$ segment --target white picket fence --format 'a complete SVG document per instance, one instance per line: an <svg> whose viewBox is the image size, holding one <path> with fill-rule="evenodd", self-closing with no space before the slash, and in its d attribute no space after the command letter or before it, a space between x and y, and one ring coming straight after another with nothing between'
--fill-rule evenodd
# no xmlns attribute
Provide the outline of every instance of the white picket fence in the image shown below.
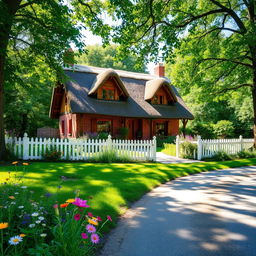
<svg viewBox="0 0 256 256"><path fill-rule="evenodd" d="M227 153L228 154L235 154L243 150L246 150L253 146L254 140L255 139L245 139L241 136L237 139L223 139L203 140L202 141L201 136L198 136L196 141L188 141L195 144L197 144L197 149L194 153L194 159L200 160L204 158L212 157L213 156L218 152L222 151ZM180 153L180 144L184 142L184 140L180 140L179 136L177 136L176 139L176 156L179 157Z"/></svg>
<svg viewBox="0 0 256 256"><path fill-rule="evenodd" d="M10 137L5 139L7 144L10 149L19 159L28 160L38 160L42 159L45 152L47 148L49 149L54 148L54 150L62 152L62 160L86 160L93 157L97 156L97 154L110 150L114 150L119 157L127 157L133 160L146 161L156 161L156 139L154 136L153 140L125 140L111 139L111 136L109 135L107 140L75 139L61 139L33 138L29 138L26 133L25 133L23 138Z"/></svg>

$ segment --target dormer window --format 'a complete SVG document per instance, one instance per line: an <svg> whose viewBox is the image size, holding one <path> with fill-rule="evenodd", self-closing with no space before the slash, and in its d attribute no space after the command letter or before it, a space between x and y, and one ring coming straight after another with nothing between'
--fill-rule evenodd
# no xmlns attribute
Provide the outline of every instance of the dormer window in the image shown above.
<svg viewBox="0 0 256 256"><path fill-rule="evenodd" d="M157 79L151 80L146 83L145 94L144 99L150 102L151 104L156 105L170 105L176 102L177 102L177 98L170 84L169 85L169 81L163 78L159 78Z"/></svg>
<svg viewBox="0 0 256 256"><path fill-rule="evenodd" d="M115 90L113 89L102 89L102 99L109 100L114 100L115 92Z"/></svg>
<svg viewBox="0 0 256 256"><path fill-rule="evenodd" d="M115 100L123 100L128 99L129 95L123 83L116 72L112 69L108 69L97 76L88 94L89 95L95 97L97 97L97 99L108 100L114 101Z"/></svg>

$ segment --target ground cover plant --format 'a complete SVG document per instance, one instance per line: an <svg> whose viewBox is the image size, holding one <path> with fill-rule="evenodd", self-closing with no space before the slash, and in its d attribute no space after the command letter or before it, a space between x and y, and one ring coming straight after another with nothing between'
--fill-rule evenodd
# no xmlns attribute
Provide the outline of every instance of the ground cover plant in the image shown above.
<svg viewBox="0 0 256 256"><path fill-rule="evenodd" d="M111 216L113 220L108 227L104 226L104 232L114 225L118 216L123 213L130 203L138 199L145 193L161 183L178 177L205 171L256 164L256 159L244 159L224 162L203 162L187 164L174 164L168 165L157 163L134 163L130 164L118 163L106 164L54 162L32 162L28 165L21 164L0 166L1 199L0 204L0 226L4 239L5 251L7 245L13 254L23 255L18 253L18 248L24 246L30 246L30 255L64 255L68 253L72 255L85 255L87 248L82 241L90 242L85 237L92 239L86 230L85 221L88 226L88 219L96 220L91 217L91 212L96 219L99 215L103 221L107 219L107 214ZM30 228L23 228L19 221L24 218L29 211L29 218L34 220L32 224L41 226L33 233ZM89 210L85 207L81 212L77 206L70 203L65 207L69 199L73 199L78 196L90 206ZM19 180L19 187L7 185L11 176ZM76 239L71 245L70 232L74 232ZM67 219L67 223L62 225L62 219ZM10 244L10 239L14 242L17 246ZM4 223L8 223L9 227L4 228ZM37 243L33 243L33 239L37 240ZM58 203L58 207L52 207ZM38 225L35 221L41 221ZM4 209L3 206L10 206ZM77 250L73 252L75 246ZM56 242L51 243L52 239ZM74 220L76 214L79 214ZM56 250L51 254L53 249Z"/></svg>

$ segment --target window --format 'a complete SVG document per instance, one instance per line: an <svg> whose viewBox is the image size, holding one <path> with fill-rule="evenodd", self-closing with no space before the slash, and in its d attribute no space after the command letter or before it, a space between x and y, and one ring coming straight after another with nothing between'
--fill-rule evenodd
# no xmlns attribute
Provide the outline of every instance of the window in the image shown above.
<svg viewBox="0 0 256 256"><path fill-rule="evenodd" d="M109 100L114 100L115 91L112 89L102 89L102 99Z"/></svg>
<svg viewBox="0 0 256 256"><path fill-rule="evenodd" d="M156 135L161 135L165 136L166 134L166 123L156 123Z"/></svg>
<svg viewBox="0 0 256 256"><path fill-rule="evenodd" d="M161 95L155 95L152 100L151 103L154 104L165 104L165 96Z"/></svg>
<svg viewBox="0 0 256 256"><path fill-rule="evenodd" d="M72 135L72 119L70 119L69 122L69 135Z"/></svg>
<svg viewBox="0 0 256 256"><path fill-rule="evenodd" d="M65 120L62 120L61 123L61 133L64 134L65 134Z"/></svg>
<svg viewBox="0 0 256 256"><path fill-rule="evenodd" d="M98 120L97 123L97 133L103 132L108 133L112 132L111 131L111 121L109 120Z"/></svg>

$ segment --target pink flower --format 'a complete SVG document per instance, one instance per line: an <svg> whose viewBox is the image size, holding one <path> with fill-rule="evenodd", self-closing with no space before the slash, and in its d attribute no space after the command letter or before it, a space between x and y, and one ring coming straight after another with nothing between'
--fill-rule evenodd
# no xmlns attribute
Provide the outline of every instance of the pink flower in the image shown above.
<svg viewBox="0 0 256 256"><path fill-rule="evenodd" d="M93 214L90 212L87 213L87 214L89 217L93 217Z"/></svg>
<svg viewBox="0 0 256 256"><path fill-rule="evenodd" d="M79 198L75 198L75 201L71 203L79 207L81 207L88 208L89 206L88 204L87 206L87 201L85 200L83 200Z"/></svg>
<svg viewBox="0 0 256 256"><path fill-rule="evenodd" d="M112 221L111 215L110 217L108 214L107 219L110 221Z"/></svg>
<svg viewBox="0 0 256 256"><path fill-rule="evenodd" d="M85 233L81 233L82 240L83 239L88 239L88 235Z"/></svg>
<svg viewBox="0 0 256 256"><path fill-rule="evenodd" d="M57 209L58 208L58 204L54 204L53 207L53 208Z"/></svg>
<svg viewBox="0 0 256 256"><path fill-rule="evenodd" d="M80 214L76 214L75 213L74 218L76 221L80 220L81 216Z"/></svg>
<svg viewBox="0 0 256 256"><path fill-rule="evenodd" d="M89 224L87 226L86 224L86 228L89 233L95 233L96 231L96 229L93 225Z"/></svg>
<svg viewBox="0 0 256 256"><path fill-rule="evenodd" d="M97 215L97 220L100 221L102 221L102 219L98 216Z"/></svg>
<svg viewBox="0 0 256 256"><path fill-rule="evenodd" d="M91 238L92 243L97 244L95 243L99 243L99 238L98 234L93 234L92 233Z"/></svg>

